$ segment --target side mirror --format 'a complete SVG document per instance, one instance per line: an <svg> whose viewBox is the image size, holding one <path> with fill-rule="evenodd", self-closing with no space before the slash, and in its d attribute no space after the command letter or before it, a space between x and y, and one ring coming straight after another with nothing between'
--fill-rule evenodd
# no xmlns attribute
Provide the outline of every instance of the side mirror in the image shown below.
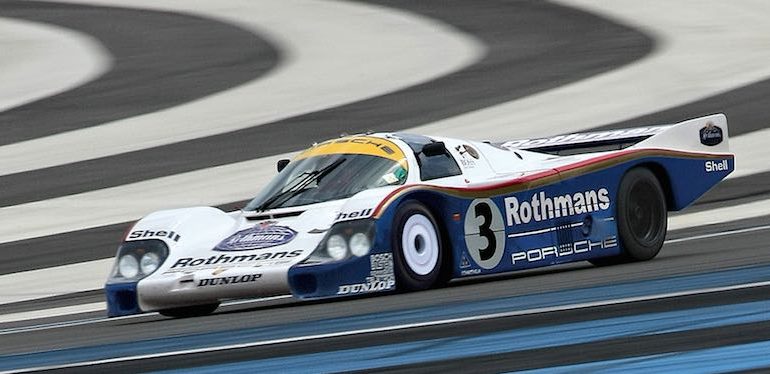
<svg viewBox="0 0 770 374"><path fill-rule="evenodd" d="M433 142L427 144L423 146L421 153L422 153L426 156L430 157L435 156L442 155L446 153L446 148L444 142Z"/></svg>
<svg viewBox="0 0 770 374"><path fill-rule="evenodd" d="M287 168L286 167L290 162L290 160L288 159L281 159L277 161L277 171L280 173L283 169Z"/></svg>

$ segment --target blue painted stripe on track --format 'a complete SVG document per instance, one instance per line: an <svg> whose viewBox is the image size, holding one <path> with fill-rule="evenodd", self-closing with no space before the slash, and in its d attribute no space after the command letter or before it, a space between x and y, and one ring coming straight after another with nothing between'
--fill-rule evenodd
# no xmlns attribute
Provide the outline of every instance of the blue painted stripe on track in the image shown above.
<svg viewBox="0 0 770 374"><path fill-rule="evenodd" d="M306 372L310 368L315 372L333 372L347 370L363 370L402 365L417 364L431 361L456 359L481 355L502 354L518 351L585 343L615 338L631 337L736 324L770 320L770 301L747 303L613 318L543 327L519 329L477 336L454 337L393 344L241 362L162 372L175 373L189 372L204 373L250 371Z"/></svg>
<svg viewBox="0 0 770 374"><path fill-rule="evenodd" d="M419 322L528 309L657 294L662 290L673 292L770 280L770 265L727 270L711 273L641 281L583 289L579 289L472 302L468 301L434 307L429 307L282 325L199 334L96 346L35 353L0 356L0 369L60 364L198 348L211 347L314 334L319 334Z"/></svg>
<svg viewBox="0 0 770 374"><path fill-rule="evenodd" d="M622 359L546 368L520 372L528 374L591 372L592 373L612 373L616 372L629 373L640 373L675 372L679 374L723 373L727 372L753 370L770 367L770 341L761 342L690 351L644 356Z"/></svg>

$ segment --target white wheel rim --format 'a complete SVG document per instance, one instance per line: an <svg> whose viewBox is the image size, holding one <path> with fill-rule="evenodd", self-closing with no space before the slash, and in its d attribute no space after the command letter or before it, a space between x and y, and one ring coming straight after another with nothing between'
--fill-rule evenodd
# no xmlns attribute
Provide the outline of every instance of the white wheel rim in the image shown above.
<svg viewBox="0 0 770 374"><path fill-rule="evenodd" d="M426 275L433 271L437 265L439 252L439 245L437 233L432 223L426 216L419 214L413 214L406 222L402 232L401 247L406 263L413 272L419 275Z"/></svg>

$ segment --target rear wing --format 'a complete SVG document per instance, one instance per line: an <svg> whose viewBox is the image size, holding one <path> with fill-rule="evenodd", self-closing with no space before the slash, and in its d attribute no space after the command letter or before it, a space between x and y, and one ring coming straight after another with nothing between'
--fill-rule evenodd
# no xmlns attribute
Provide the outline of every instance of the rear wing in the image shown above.
<svg viewBox="0 0 770 374"><path fill-rule="evenodd" d="M512 150L517 149L557 155L568 155L625 149L630 147L639 148L665 148L699 152L722 153L729 152L727 122L725 114L716 114L685 121L671 125L662 125L602 131L566 134L543 138L523 139L504 142L498 145L504 148Z"/></svg>

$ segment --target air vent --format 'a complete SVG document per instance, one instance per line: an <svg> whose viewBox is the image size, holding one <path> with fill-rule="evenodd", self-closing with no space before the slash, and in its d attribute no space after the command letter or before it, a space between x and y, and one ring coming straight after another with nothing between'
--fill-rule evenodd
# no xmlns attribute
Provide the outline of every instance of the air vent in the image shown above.
<svg viewBox="0 0 770 374"><path fill-rule="evenodd" d="M292 211L288 212L269 214L259 214L245 217L247 220L254 221L273 219L278 219L288 217L292 217L297 216L303 213L305 211Z"/></svg>

